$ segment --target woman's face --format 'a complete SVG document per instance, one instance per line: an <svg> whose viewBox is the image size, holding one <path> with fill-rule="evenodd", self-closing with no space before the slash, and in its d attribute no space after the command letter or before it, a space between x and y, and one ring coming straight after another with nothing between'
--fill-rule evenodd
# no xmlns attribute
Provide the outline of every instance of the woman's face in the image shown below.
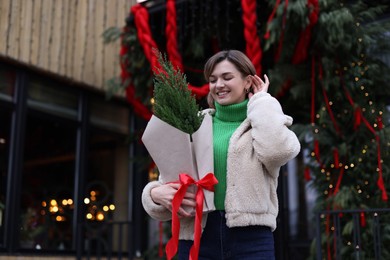
<svg viewBox="0 0 390 260"><path fill-rule="evenodd" d="M250 88L251 82L251 78L248 76L244 78L242 75L232 63L227 60L224 60L216 65L209 78L210 93L212 97L218 104L223 105L229 105L239 103L245 100L246 96L245 90Z"/></svg>

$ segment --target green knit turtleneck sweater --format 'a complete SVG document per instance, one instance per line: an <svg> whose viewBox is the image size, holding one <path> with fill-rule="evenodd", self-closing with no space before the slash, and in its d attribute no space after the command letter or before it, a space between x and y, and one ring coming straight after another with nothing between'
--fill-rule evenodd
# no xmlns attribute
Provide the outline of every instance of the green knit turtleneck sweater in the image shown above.
<svg viewBox="0 0 390 260"><path fill-rule="evenodd" d="M247 107L248 99L247 99L241 103L223 106L215 102L216 112L213 118L213 135L214 157L214 173L219 183L215 187L215 194L214 201L217 210L224 210L224 205L226 190L227 157L228 148L230 139L233 133L244 120L247 116Z"/></svg>

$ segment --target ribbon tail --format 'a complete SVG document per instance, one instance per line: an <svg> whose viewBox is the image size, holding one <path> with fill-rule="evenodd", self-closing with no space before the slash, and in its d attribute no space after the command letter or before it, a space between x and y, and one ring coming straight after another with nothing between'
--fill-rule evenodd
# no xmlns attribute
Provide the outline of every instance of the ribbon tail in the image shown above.
<svg viewBox="0 0 390 260"><path fill-rule="evenodd" d="M166 252L167 258L168 260L172 259L175 256L178 249L178 245L180 226L180 221L177 213L180 207L182 201L185 195L188 185L182 185L176 193L172 201L172 227L171 229L172 235L171 239L167 242L166 248Z"/></svg>
<svg viewBox="0 0 390 260"><path fill-rule="evenodd" d="M196 197L196 210L194 228L194 243L190 250L190 260L198 260L199 251L200 247L200 241L202 230L202 221L203 211L204 197L204 193L203 189L214 191L214 185L218 183L218 181L212 173L209 173L200 180L196 182L187 174L179 174L179 178L182 185L176 193L172 201L172 237L168 242L166 246L166 251L167 259L169 260L173 258L177 252L178 248L179 235L180 229L180 222L177 214L187 189L189 185L195 184L197 186Z"/></svg>
<svg viewBox="0 0 390 260"><path fill-rule="evenodd" d="M201 223L202 223L203 210L204 194L202 187L198 187L198 189L196 195L196 211L194 227L194 243L191 248L190 251L190 260L198 260L199 251L200 247L200 241L202 229Z"/></svg>

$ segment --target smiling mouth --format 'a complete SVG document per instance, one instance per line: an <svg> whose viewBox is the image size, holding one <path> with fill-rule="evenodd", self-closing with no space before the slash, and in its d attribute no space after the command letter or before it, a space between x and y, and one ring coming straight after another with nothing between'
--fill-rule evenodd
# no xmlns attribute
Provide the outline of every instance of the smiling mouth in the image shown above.
<svg viewBox="0 0 390 260"><path fill-rule="evenodd" d="M227 95L229 92L228 91L224 91L222 92L218 92L217 95L218 97Z"/></svg>

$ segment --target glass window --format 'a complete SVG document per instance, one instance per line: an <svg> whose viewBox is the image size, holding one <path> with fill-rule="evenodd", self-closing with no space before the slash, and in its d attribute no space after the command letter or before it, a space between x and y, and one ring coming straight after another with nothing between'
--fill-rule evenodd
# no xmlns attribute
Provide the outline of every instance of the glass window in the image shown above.
<svg viewBox="0 0 390 260"><path fill-rule="evenodd" d="M88 136L88 169L86 175L86 182L84 203L86 204L85 211L85 229L84 238L87 252L92 253L96 253L97 248L102 245L109 245L114 250L118 249L120 242L126 243L129 242L123 239L118 240L117 234L127 235L127 226L118 223L129 219L128 213L129 201L128 191L129 183L128 178L129 148L128 138L129 124L129 107L119 102L107 101L103 97L95 96L90 98L90 132Z"/></svg>
<svg viewBox="0 0 390 260"><path fill-rule="evenodd" d="M113 238L113 233L128 234L128 227L108 231L104 228L116 221L121 223L129 219L129 145L128 141L129 127L129 107L125 102L109 101L85 91L90 114L85 119L88 123L86 128L91 130L87 135L87 140L81 140L81 145L87 145L86 169L81 169L81 173L85 178L83 205L84 218L81 223L74 223L74 206L75 182L80 176L76 176L77 133L81 125L78 118L78 109L81 98L81 91L62 84L33 75L25 78L29 81L21 81L20 89L27 88L27 106L25 128L23 161L13 162L22 167L21 183L12 183L20 192L20 216L13 212L9 213L19 222L18 247L14 254L21 250L38 250L54 252L74 250L75 234L75 225L82 225L85 246L92 245L94 240L109 242L114 251L127 242L122 239ZM4 215L7 186L7 176L9 167L9 141L13 109L24 108L23 104L13 104L16 73L10 73L0 67L0 246L7 237L5 228ZM17 100L24 100L23 91L17 91L15 95L20 94ZM15 126L18 132L21 126Z"/></svg>
<svg viewBox="0 0 390 260"><path fill-rule="evenodd" d="M33 78L29 83L28 92L28 103L29 107L48 113L65 117L76 120L79 100L79 92L69 87L65 90L64 86L59 86L57 82L44 81L40 79Z"/></svg>
<svg viewBox="0 0 390 260"><path fill-rule="evenodd" d="M127 136L101 130L102 129L94 128L90 131L88 150L88 167L84 201L86 205L85 220L86 226L85 240L89 242L89 248L85 249L94 253L94 242L112 245L115 251L118 247L118 241L112 238L112 232L119 232L119 230L112 231L113 225L108 229L105 224L115 221L124 221L128 220L128 208L129 204L128 187L129 184L128 179L129 146L127 142ZM121 232L126 233L126 227L123 227ZM118 238L114 234L113 238Z"/></svg>
<svg viewBox="0 0 390 260"><path fill-rule="evenodd" d="M88 159L87 184L86 196L89 196L92 201L108 206L114 204L115 210L111 207L111 211L106 211L104 219L111 220L127 220L127 210L122 207L127 206L127 202L125 193L127 189L128 169L128 149L127 136L108 132L94 128L90 131ZM96 220L101 220L101 218L93 218ZM124 199L123 203L120 201Z"/></svg>
<svg viewBox="0 0 390 260"><path fill-rule="evenodd" d="M8 170L9 152L11 117L11 110L8 110L0 106L0 244L3 244L4 234L4 224L5 226L4 220L5 206L7 186L7 176Z"/></svg>
<svg viewBox="0 0 390 260"><path fill-rule="evenodd" d="M129 132L128 124L129 112L129 108L126 106L118 103L108 102L102 98L96 98L91 98L91 123L102 128L116 132L124 134L128 134Z"/></svg>
<svg viewBox="0 0 390 260"><path fill-rule="evenodd" d="M77 127L75 123L56 120L46 116L39 116L29 113L27 117L26 130L21 201L20 238L20 247L23 248L49 250L67 250L71 249L73 238L72 229L74 192L76 139Z"/></svg>
<svg viewBox="0 0 390 260"><path fill-rule="evenodd" d="M0 67L0 100L12 101L12 97L14 96L14 89L15 83L16 73L13 71L8 70L1 66Z"/></svg>

